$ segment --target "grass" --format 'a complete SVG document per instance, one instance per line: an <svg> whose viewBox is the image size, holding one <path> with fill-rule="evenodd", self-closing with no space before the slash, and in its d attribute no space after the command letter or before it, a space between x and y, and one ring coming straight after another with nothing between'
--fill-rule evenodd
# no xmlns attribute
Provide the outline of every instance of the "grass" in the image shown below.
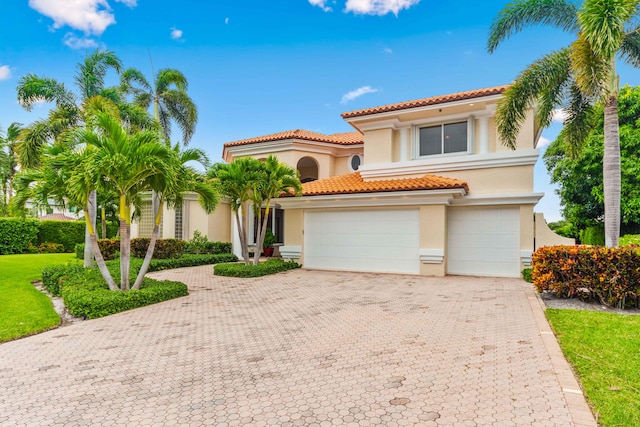
<svg viewBox="0 0 640 427"><path fill-rule="evenodd" d="M587 398L602 427L625 426L640 426L640 316L573 310L547 309L547 316L566 357L573 366L581 380Z"/></svg>
<svg viewBox="0 0 640 427"><path fill-rule="evenodd" d="M50 299L44 294L36 289L30 282L41 279L42 268L53 265L79 262L73 254L26 254L22 255L6 255L0 256L0 317L0 343L49 329L59 324L60 318L54 310Z"/></svg>

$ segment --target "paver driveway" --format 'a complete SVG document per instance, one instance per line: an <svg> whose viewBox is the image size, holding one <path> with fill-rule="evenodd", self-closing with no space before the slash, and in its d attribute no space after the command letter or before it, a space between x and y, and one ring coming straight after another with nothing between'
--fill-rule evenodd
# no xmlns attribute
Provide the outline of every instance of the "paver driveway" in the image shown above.
<svg viewBox="0 0 640 427"><path fill-rule="evenodd" d="M563 374L544 344L545 337L535 319L541 312L528 284L520 280L452 277L443 278L308 271L294 271L259 279L213 278L211 266L161 272L153 276L181 280L190 285L191 296L97 320L89 321L0 345L0 425L249 425L295 425L554 426L593 425L581 395L563 389ZM576 401L581 410L570 412Z"/></svg>

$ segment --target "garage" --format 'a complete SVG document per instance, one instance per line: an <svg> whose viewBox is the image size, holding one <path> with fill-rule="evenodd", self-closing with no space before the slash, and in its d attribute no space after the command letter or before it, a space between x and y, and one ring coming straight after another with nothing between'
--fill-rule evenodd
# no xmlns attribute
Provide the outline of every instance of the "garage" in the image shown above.
<svg viewBox="0 0 640 427"><path fill-rule="evenodd" d="M460 207L448 209L448 274L518 277L520 273L519 249L520 245L520 231L519 208L515 207L484 207L464 208Z"/></svg>
<svg viewBox="0 0 640 427"><path fill-rule="evenodd" d="M354 210L306 211L304 215L304 264L306 268L358 271L418 274L420 269L419 252L420 229L419 224L419 211L415 209L387 210Z"/></svg>

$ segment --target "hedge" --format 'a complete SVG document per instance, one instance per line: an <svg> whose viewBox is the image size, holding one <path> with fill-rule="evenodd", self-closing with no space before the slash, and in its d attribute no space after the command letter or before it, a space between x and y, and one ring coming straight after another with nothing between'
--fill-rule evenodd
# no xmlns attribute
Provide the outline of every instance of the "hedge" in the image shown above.
<svg viewBox="0 0 640 427"><path fill-rule="evenodd" d="M619 245L621 246L636 245L640 245L640 234L628 234L621 237L620 236Z"/></svg>
<svg viewBox="0 0 640 427"><path fill-rule="evenodd" d="M40 225L40 221L36 219L10 218L0 218L0 255L11 254L17 254L30 252L29 247L37 247L38 239L38 233Z"/></svg>
<svg viewBox="0 0 640 427"><path fill-rule="evenodd" d="M583 245L604 246L605 244L605 240L604 225L599 225L595 226L591 226L579 232L580 241Z"/></svg>
<svg viewBox="0 0 640 427"><path fill-rule="evenodd" d="M177 268L196 266L231 262L235 262L239 259L233 254L184 254L183 257L170 259L152 259L150 264L149 271L158 271Z"/></svg>
<svg viewBox="0 0 640 427"><path fill-rule="evenodd" d="M179 239L157 239L154 249L153 257L157 259L177 258L184 254L186 242ZM150 243L150 238L135 238L131 240L131 256L138 258L144 258Z"/></svg>
<svg viewBox="0 0 640 427"><path fill-rule="evenodd" d="M639 306L640 286L640 246L629 246L617 248L577 246L553 246L538 249L533 256L533 283L538 292L549 291L563 298L579 297L583 299L597 301L603 304L620 308Z"/></svg>
<svg viewBox="0 0 640 427"><path fill-rule="evenodd" d="M49 243L54 243L63 244L65 252L73 252L76 244L83 243L85 238L85 222L50 220L45 220L40 222L40 228L38 234L38 244Z"/></svg>
<svg viewBox="0 0 640 427"><path fill-rule="evenodd" d="M214 268L214 275L222 276L247 278L264 276L302 267L301 265L291 261L285 261L279 258L272 258L255 266L253 265L246 265L243 263L235 263L217 264Z"/></svg>

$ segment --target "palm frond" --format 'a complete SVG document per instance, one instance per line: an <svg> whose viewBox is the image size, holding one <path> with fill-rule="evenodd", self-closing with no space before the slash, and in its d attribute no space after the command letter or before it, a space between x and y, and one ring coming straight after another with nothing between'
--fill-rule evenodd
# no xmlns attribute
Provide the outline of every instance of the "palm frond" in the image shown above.
<svg viewBox="0 0 640 427"><path fill-rule="evenodd" d="M85 60L78 65L78 70L75 77L75 80L81 92L83 99L92 97L98 95L104 87L106 73L111 69L119 73L122 68L122 64L119 58L112 52L104 50L95 50L85 58Z"/></svg>
<svg viewBox="0 0 640 427"><path fill-rule="evenodd" d="M577 158L582 148L584 142L593 127L594 116L593 113L592 100L585 96L579 87L574 84L569 89L568 103L565 109L566 117L564 121L563 137L565 142L565 151L573 158Z"/></svg>
<svg viewBox="0 0 640 427"><path fill-rule="evenodd" d="M620 47L620 52L623 59L629 64L635 67L640 67L640 27L637 27L634 29L625 36Z"/></svg>
<svg viewBox="0 0 640 427"><path fill-rule="evenodd" d="M558 94L567 84L570 78L570 59L569 50L565 48L547 55L532 64L519 75L516 80L505 92L503 97L498 104L496 116L496 122L498 133L504 144L515 150L517 137L526 117L527 111L540 101L542 114L537 114L540 121L548 124L552 110L558 106L555 102L559 101Z"/></svg>
<svg viewBox="0 0 640 427"><path fill-rule="evenodd" d="M577 32L578 28L578 24L576 15L578 8L574 3L568 0L517 0L507 5L498 15L491 25L489 35L487 48L492 54L500 43L515 33L522 31L525 27L539 24L550 25L554 26L566 31Z"/></svg>
<svg viewBox="0 0 640 427"><path fill-rule="evenodd" d="M30 111L36 102L55 102L57 106L67 106L75 104L75 96L65 88L64 84L60 83L53 79L45 77L39 77L34 74L27 74L18 81L17 92L18 101L25 110Z"/></svg>
<svg viewBox="0 0 640 427"><path fill-rule="evenodd" d="M607 97L610 90L609 84L613 67L611 61L594 51L591 45L584 37L584 33L580 32L578 39L571 45L571 65L574 77L577 85L584 94L597 97L603 99Z"/></svg>
<svg viewBox="0 0 640 427"><path fill-rule="evenodd" d="M583 7L578 13L578 17L581 30L581 38L588 43L597 56L602 57L604 61L610 62L615 60L616 55L626 35L625 28L625 24L637 13L640 0L584 0Z"/></svg>
<svg viewBox="0 0 640 427"><path fill-rule="evenodd" d="M188 88L188 82L186 78L183 73L176 69L167 68L159 70L155 83L155 89L156 95L170 89L175 88L176 90L186 92Z"/></svg>
<svg viewBox="0 0 640 427"><path fill-rule="evenodd" d="M175 121L182 132L184 146L188 144L195 130L198 118L198 112L196 106L186 92L175 90L168 90L161 93L162 96L161 101L169 117Z"/></svg>

